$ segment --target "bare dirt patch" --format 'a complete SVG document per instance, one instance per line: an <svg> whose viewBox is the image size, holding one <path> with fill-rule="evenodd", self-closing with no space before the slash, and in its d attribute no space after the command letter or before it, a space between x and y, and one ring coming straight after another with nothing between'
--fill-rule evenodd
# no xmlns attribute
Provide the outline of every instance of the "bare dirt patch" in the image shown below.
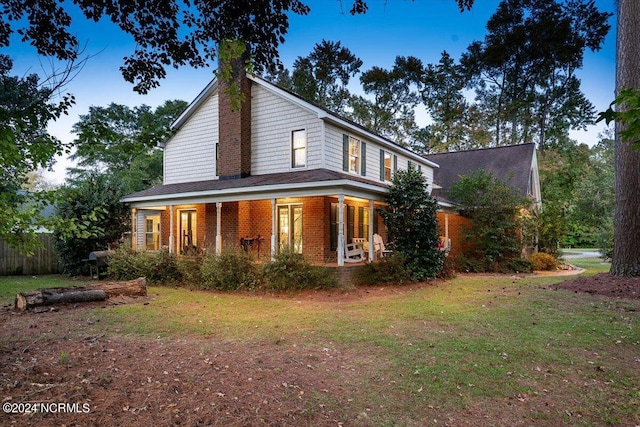
<svg viewBox="0 0 640 427"><path fill-rule="evenodd" d="M609 275L608 273L601 273L591 276L581 276L568 280L562 282L554 286L557 289L563 289L578 292L582 292L610 297L640 299L640 277L621 277Z"/></svg>
<svg viewBox="0 0 640 427"><path fill-rule="evenodd" d="M68 309L44 313L16 313L5 309L0 312L0 324L4 325L0 336L0 396L18 409L20 403L52 403L79 404L71 413L57 409L47 414L0 414L0 424L22 426L125 426L224 426L343 425L345 411L350 391L373 359L340 349L310 347L285 341L273 343L241 343L194 337L175 340L94 334L99 330L92 322L91 309L84 306L76 310Z"/></svg>

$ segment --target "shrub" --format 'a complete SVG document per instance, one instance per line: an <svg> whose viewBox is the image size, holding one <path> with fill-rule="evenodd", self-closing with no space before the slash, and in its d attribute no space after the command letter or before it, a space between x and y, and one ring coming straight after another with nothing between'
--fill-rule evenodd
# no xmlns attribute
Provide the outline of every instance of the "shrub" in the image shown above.
<svg viewBox="0 0 640 427"><path fill-rule="evenodd" d="M406 262L406 258L401 252L396 252L375 262L366 264L361 276L363 285L374 285L380 283L393 283L400 284L411 281L411 272L407 267Z"/></svg>
<svg viewBox="0 0 640 427"><path fill-rule="evenodd" d="M454 262L455 270L457 271L469 273L476 273L485 272L489 271L489 267L487 263L483 260L479 259L471 258L464 255L459 255L455 257Z"/></svg>
<svg viewBox="0 0 640 427"><path fill-rule="evenodd" d="M444 258L443 266L440 272L437 277L441 279L452 279L456 277L455 263L455 259L449 255Z"/></svg>
<svg viewBox="0 0 640 427"><path fill-rule="evenodd" d="M203 280L202 273L202 266L205 258L201 255L196 255L194 256L178 258L177 265L182 278L182 281L184 285L190 288L197 287L202 287Z"/></svg>
<svg viewBox="0 0 640 427"><path fill-rule="evenodd" d="M511 273L531 273L533 270L533 265L528 259L522 258L511 258L503 259L500 261L490 261L486 259L473 258L462 255L458 255L455 260L456 271L463 271L469 273L482 273L487 272L508 274Z"/></svg>
<svg viewBox="0 0 640 427"><path fill-rule="evenodd" d="M202 280L201 285L203 288L229 291L238 290L254 290L260 286L261 280L259 269L254 263L253 257L235 248L224 248L220 254L204 256L200 271Z"/></svg>
<svg viewBox="0 0 640 427"><path fill-rule="evenodd" d="M334 274L331 274L326 267L320 266L314 266L307 261L302 254L295 253L291 250L283 250L276 256L275 260L264 265L262 272L266 280L265 288L272 291L286 291L308 289L325 289L337 286L337 279Z"/></svg>
<svg viewBox="0 0 640 427"><path fill-rule="evenodd" d="M396 252L402 252L405 257L404 268L409 270L413 279L420 280L436 277L442 268L445 255L438 249L439 237L439 227L436 213L438 209L438 202L428 193L426 179L418 169L412 166L407 171L401 170L393 174L393 181L388 193L385 197L386 206L379 211L384 221L392 240L389 245Z"/></svg>
<svg viewBox="0 0 640 427"><path fill-rule="evenodd" d="M551 271L556 270L558 266L558 262L555 257L549 254L541 252L531 254L530 260L533 265L534 270L543 271Z"/></svg>
<svg viewBox="0 0 640 427"><path fill-rule="evenodd" d="M150 284L165 284L179 282L182 277L175 254L170 254L166 249L158 252L136 252L129 249L120 249L109 256L109 261L108 276L116 280L131 280L140 277L145 277Z"/></svg>
<svg viewBox="0 0 640 427"><path fill-rule="evenodd" d="M532 273L534 268L530 260L523 258L511 258L502 263L500 272L507 274L508 273Z"/></svg>
<svg viewBox="0 0 640 427"><path fill-rule="evenodd" d="M472 246L478 259L486 260L490 270L494 271L515 258L519 258L523 248L522 232L524 216L520 210L530 205L530 201L518 193L505 182L495 177L489 172L480 169L467 176L464 176L452 186L449 196L460 205L460 213L473 221L473 227L469 228L467 238Z"/></svg>

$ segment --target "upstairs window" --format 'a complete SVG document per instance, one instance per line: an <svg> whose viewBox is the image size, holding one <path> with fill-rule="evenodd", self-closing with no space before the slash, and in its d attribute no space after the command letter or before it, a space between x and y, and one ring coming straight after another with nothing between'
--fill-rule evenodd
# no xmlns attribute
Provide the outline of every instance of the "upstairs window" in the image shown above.
<svg viewBox="0 0 640 427"><path fill-rule="evenodd" d="M386 181L391 181L392 177L392 158L391 153L387 152L383 152L383 180Z"/></svg>
<svg viewBox="0 0 640 427"><path fill-rule="evenodd" d="M292 132L292 155L291 153L292 162L291 164L292 168L300 168L306 166L307 150L307 136L305 130L297 130Z"/></svg>
<svg viewBox="0 0 640 427"><path fill-rule="evenodd" d="M359 173L360 169L360 141L350 136L349 141L349 172Z"/></svg>
<svg viewBox="0 0 640 427"><path fill-rule="evenodd" d="M394 155L392 160L392 154L382 149L380 151L380 181L391 181L392 177L392 173L396 170L397 166L397 157Z"/></svg>
<svg viewBox="0 0 640 427"><path fill-rule="evenodd" d="M364 176L366 175L366 143L358 139L345 134L343 137L343 170L346 172L355 173Z"/></svg>

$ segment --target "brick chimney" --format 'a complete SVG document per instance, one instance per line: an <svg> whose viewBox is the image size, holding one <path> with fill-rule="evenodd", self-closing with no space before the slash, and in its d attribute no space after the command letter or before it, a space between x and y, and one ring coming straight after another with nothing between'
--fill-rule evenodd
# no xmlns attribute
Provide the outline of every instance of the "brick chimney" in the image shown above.
<svg viewBox="0 0 640 427"><path fill-rule="evenodd" d="M219 179L224 180L246 177L251 175L251 81L246 77L245 66L249 57L249 51L247 47L239 57L229 60L230 67L223 73L223 60L219 60L218 85L218 110L219 140L218 153L219 163L217 167ZM229 82L225 78L225 74L230 76Z"/></svg>

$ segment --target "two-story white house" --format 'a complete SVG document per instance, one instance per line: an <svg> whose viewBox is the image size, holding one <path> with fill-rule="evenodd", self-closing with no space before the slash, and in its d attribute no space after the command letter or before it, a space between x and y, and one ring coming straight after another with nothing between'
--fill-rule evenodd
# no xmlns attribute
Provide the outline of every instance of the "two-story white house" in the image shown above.
<svg viewBox="0 0 640 427"><path fill-rule="evenodd" d="M369 258L374 258L373 234L377 233L387 240L383 223L377 214L395 171L413 165L425 175L431 191L436 163L325 109L311 103L261 78L241 72L238 84L245 101L239 111L233 109L224 80L213 80L173 124L177 133L164 144L164 184L124 197L132 209L133 246L138 249L156 250L166 246L170 252L187 253L195 249L219 252L225 246L237 246L244 242L262 257L271 257L284 246L292 248L314 262L344 265L345 247L355 239L366 240Z"/></svg>

